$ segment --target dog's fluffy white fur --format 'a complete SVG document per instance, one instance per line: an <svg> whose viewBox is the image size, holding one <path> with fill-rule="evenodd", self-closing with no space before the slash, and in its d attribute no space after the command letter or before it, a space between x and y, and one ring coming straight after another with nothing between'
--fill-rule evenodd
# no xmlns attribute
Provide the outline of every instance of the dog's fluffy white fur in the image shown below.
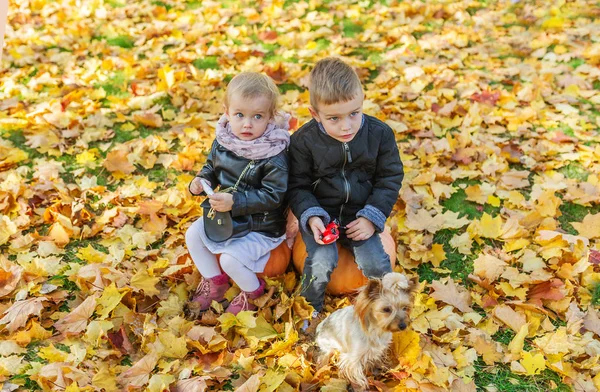
<svg viewBox="0 0 600 392"><path fill-rule="evenodd" d="M335 352L339 352L338 373L352 384L356 388L365 389L369 386L364 372L380 362L384 356L392 340L392 333L406 328L409 322L409 315L412 304L412 292L414 285L406 276L400 273L388 273L381 279L370 279L366 286L362 288L356 299L354 305L338 310L330 315L316 328L316 343L319 347L322 354L326 360Z"/></svg>

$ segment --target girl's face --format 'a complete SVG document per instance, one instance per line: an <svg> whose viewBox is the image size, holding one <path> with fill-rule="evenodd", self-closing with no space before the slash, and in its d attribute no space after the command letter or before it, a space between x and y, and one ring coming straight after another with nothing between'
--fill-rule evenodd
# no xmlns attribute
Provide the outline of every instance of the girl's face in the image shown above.
<svg viewBox="0 0 600 392"><path fill-rule="evenodd" d="M260 96L255 98L249 99L244 98L238 95L233 95L230 100L228 108L224 108L229 120L233 134L241 140L251 141L263 135L271 118L270 111L271 102L266 96Z"/></svg>

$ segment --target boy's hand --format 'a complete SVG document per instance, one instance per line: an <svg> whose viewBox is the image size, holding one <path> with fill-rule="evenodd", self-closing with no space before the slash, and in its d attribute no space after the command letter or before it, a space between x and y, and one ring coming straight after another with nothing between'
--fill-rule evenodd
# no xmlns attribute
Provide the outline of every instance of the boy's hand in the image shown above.
<svg viewBox="0 0 600 392"><path fill-rule="evenodd" d="M312 216L314 217L309 218L308 225L312 231L314 238L315 242L321 245L325 245L325 244L321 239L321 234L325 231L325 227L323 222L321 218L317 216Z"/></svg>
<svg viewBox="0 0 600 392"><path fill-rule="evenodd" d="M355 220L349 223L346 227L346 236L350 239L354 241L360 241L369 239L375 232L375 227L372 222L367 219L363 217L360 217Z"/></svg>
<svg viewBox="0 0 600 392"><path fill-rule="evenodd" d="M233 195L229 193L217 193L208 196L210 205L215 211L220 212L227 212L232 210L233 204Z"/></svg>
<svg viewBox="0 0 600 392"><path fill-rule="evenodd" d="M203 188L201 182L201 178L199 177L195 177L192 181L189 186L190 193L192 193L192 195L199 195L203 192Z"/></svg>

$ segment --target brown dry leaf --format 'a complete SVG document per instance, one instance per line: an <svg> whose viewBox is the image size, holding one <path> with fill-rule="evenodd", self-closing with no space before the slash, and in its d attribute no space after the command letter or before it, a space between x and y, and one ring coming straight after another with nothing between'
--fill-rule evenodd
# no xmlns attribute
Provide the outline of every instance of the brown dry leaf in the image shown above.
<svg viewBox="0 0 600 392"><path fill-rule="evenodd" d="M23 268L7 260L4 255L0 255L0 297L3 297L11 293L15 289L21 278Z"/></svg>
<svg viewBox="0 0 600 392"><path fill-rule="evenodd" d="M155 113L146 113L139 114L135 114L132 119L136 122L146 126L155 128L159 128L163 126L163 120L161 116Z"/></svg>
<svg viewBox="0 0 600 392"><path fill-rule="evenodd" d="M120 375L119 382L123 387L142 387L148 383L150 374L154 369L158 362L159 356L157 352L152 352L147 354L132 366Z"/></svg>
<svg viewBox="0 0 600 392"><path fill-rule="evenodd" d="M584 323L583 324L586 329L595 333L600 338L600 319L598 316L598 311L590 306L584 319Z"/></svg>
<svg viewBox="0 0 600 392"><path fill-rule="evenodd" d="M130 174L136 170L135 166L128 160L128 153L123 150L115 150L108 153L106 158L104 162L104 166L108 171L113 172L118 172L126 174Z"/></svg>
<svg viewBox="0 0 600 392"><path fill-rule="evenodd" d="M492 365L496 362L499 362L503 357L502 347L499 343L494 341L490 338L488 338L481 334L476 336L473 340L473 346L479 355L483 357L484 362L488 365Z"/></svg>
<svg viewBox="0 0 600 392"><path fill-rule="evenodd" d="M524 314L514 311L510 306L506 305L498 305L494 310L494 316L511 328L515 333L519 332L522 326L526 324L526 318Z"/></svg>
<svg viewBox="0 0 600 392"><path fill-rule="evenodd" d="M263 375L263 373L262 372L258 374L254 374L235 390L237 392L257 392L261 384L261 379Z"/></svg>
<svg viewBox="0 0 600 392"><path fill-rule="evenodd" d="M188 379L178 381L175 386L175 392L204 392L208 387L206 381L205 382L206 377L199 376Z"/></svg>
<svg viewBox="0 0 600 392"><path fill-rule="evenodd" d="M474 269L474 273L481 277L489 280L494 281L503 273L507 266L507 263L492 255L483 253L479 255L477 259L473 261Z"/></svg>
<svg viewBox="0 0 600 392"><path fill-rule="evenodd" d="M433 298L451 305L463 312L472 312L473 310L470 306L472 300L469 292L461 286L456 285L451 277L445 284L438 280L431 283L431 287L436 291L431 294Z"/></svg>
<svg viewBox="0 0 600 392"><path fill-rule="evenodd" d="M77 334L85 330L87 327L89 319L93 314L97 305L96 300L96 296L88 296L81 304L71 311L63 318L57 321L54 326L57 330L64 334Z"/></svg>
<svg viewBox="0 0 600 392"><path fill-rule="evenodd" d="M11 307L4 311L4 317L0 320L0 324L7 324L6 328L9 332L13 332L25 325L30 316L33 315L41 316L41 312L44 307L42 302L48 299L45 297L36 297L15 302Z"/></svg>
<svg viewBox="0 0 600 392"><path fill-rule="evenodd" d="M583 219L582 223L576 222L570 222L573 227L577 230L579 234L590 239L596 238L600 238L600 213L595 214L587 214Z"/></svg>

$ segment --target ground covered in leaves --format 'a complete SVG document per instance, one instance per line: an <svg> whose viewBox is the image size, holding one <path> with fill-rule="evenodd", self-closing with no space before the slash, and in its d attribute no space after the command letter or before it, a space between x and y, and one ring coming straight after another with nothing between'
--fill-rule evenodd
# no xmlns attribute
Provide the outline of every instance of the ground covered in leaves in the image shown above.
<svg viewBox="0 0 600 392"><path fill-rule="evenodd" d="M409 331L396 335L389 366L371 380L373 389L427 391L595 391L600 389L600 270L598 254L600 225L600 9L596 1L417 1L282 1L242 3L233 1L11 0L0 86L0 378L5 390L117 391L290 390L345 390L333 365L315 369L310 342L297 329L310 310L296 295L298 280L291 266L286 275L268 281L271 288L259 312L230 316L213 309L199 321L187 321L181 308L199 279L184 246L184 231L200 214L199 201L187 192L187 184L203 163L220 113L225 83L240 70L264 71L276 80L283 94L283 108L294 114L300 125L308 120L306 78L315 61L329 54L344 56L358 71L366 90L365 112L385 120L395 131L407 174L390 225L398 244L399 268L421 280ZM327 311L349 304L346 298L328 298Z"/></svg>

